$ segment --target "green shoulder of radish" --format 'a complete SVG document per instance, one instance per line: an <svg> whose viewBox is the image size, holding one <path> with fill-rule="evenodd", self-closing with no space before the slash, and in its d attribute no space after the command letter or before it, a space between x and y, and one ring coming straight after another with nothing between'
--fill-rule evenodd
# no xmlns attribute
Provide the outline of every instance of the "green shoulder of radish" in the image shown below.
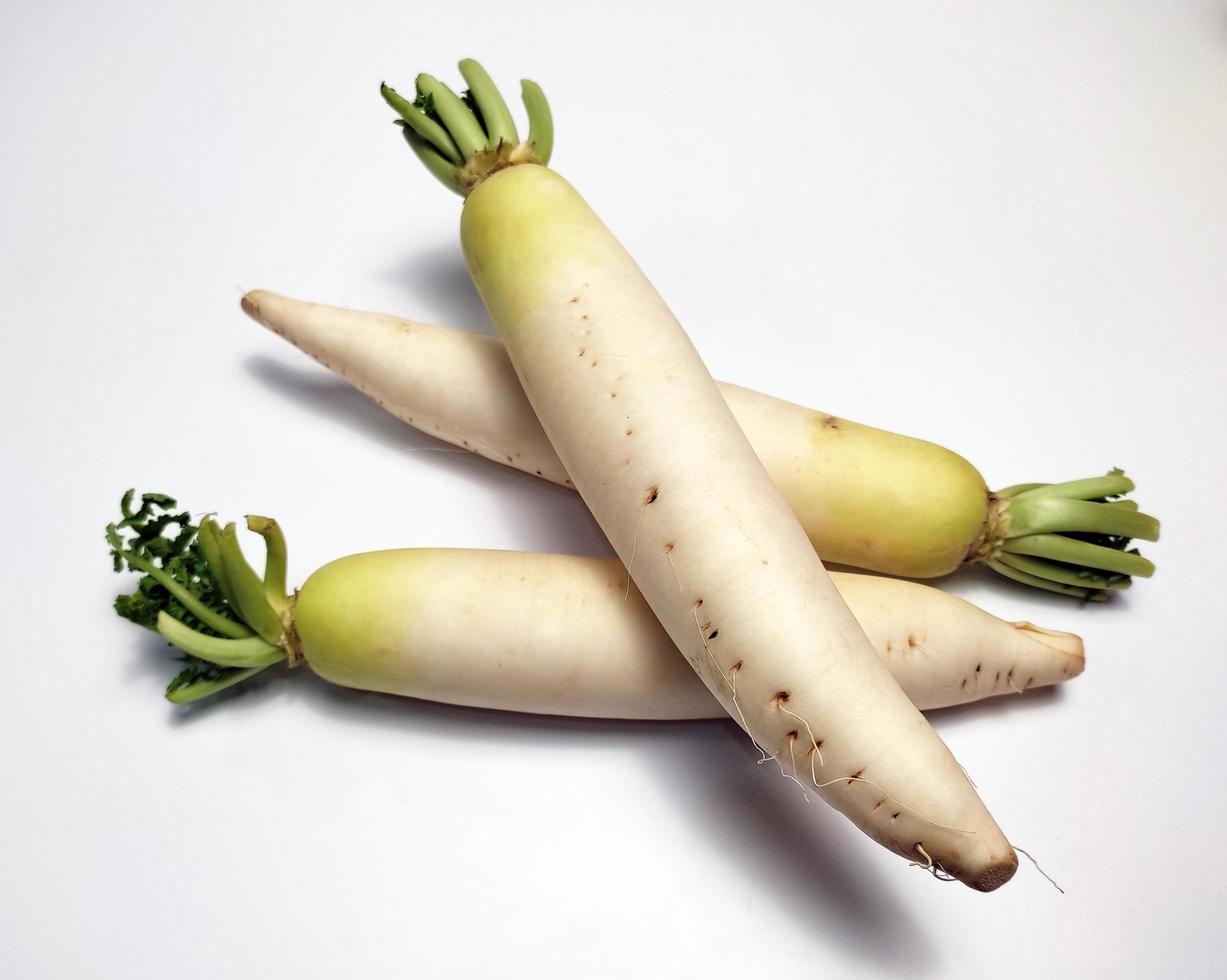
<svg viewBox="0 0 1227 980"><path fill-rule="evenodd" d="M990 491L977 469L962 456L931 442L874 428L723 382L719 389L737 421L822 557L835 563L916 579L943 576L966 564L982 563L1009 578L1045 590L1094 601L1130 585L1133 577L1150 577L1155 567L1132 546L1133 540L1157 541L1160 524L1125 497L1135 486L1119 469L1100 477L1053 484L1034 483ZM243 296L242 307L251 317L348 381L391 413L425 433L492 460L568 487L573 484L526 398L502 344L496 337L377 314L300 301L259 289Z"/></svg>
<svg viewBox="0 0 1227 980"><path fill-rule="evenodd" d="M106 529L115 569L140 573L136 590L116 598L118 615L158 633L182 652L184 664L165 693L176 704L201 700L278 663L305 663L322 678L349 687L482 708L606 718L675 720L725 717L725 712L680 657L619 564L611 559L459 549L400 549L348 556L322 567L292 594L285 589L286 546L280 528L269 518L249 517L246 524L262 534L266 555L263 573L254 571L240 551L237 526L205 517L196 521L167 495L127 493L121 503L121 518ZM1060 683L1081 673L1084 663L1082 643L1076 635L998 619L964 600L919 584L871 576L836 573L836 584L896 679L919 708L938 708Z"/></svg>
<svg viewBox="0 0 1227 980"><path fill-rule="evenodd" d="M459 66L470 91L465 100L432 76L419 74L412 103L383 86L383 96L402 119L404 136L431 173L464 197L459 234L466 263L534 412L575 487L669 637L715 698L767 757L887 849L984 892L1011 879L1018 858L952 754L895 682L829 577L803 528L756 455L686 333L636 263L569 182L547 166L554 131L538 86L526 84L531 134L521 143L497 88L475 61Z"/></svg>

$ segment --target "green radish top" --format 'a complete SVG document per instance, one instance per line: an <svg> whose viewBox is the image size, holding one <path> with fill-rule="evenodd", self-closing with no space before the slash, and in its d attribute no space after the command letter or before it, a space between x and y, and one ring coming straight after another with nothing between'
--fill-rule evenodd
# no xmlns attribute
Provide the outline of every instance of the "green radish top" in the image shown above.
<svg viewBox="0 0 1227 980"><path fill-rule="evenodd" d="M466 58L458 66L468 87L461 96L429 74L417 75L415 97L411 102L382 82L381 95L400 117L397 121L406 140L427 169L452 191L466 197L482 180L499 170L519 164L548 165L553 146L553 123L548 103L539 85L527 79L521 81L522 98L529 118L529 138L521 143L514 121L498 89L478 62Z"/></svg>
<svg viewBox="0 0 1227 980"><path fill-rule="evenodd" d="M1136 502L1122 498L1136 487L1121 469L1114 469L1104 476L1055 484L1020 484L997 491L993 496L985 532L967 561L982 561L1001 574L1016 581L1042 589L1091 600L1105 599L1109 591L1128 588L1133 576L1150 577L1156 567L1131 546L1133 540L1158 541L1160 521L1139 511Z"/></svg>
<svg viewBox="0 0 1227 980"><path fill-rule="evenodd" d="M176 511L176 500L162 493L144 493L137 506L131 489L121 498L121 519L105 528L115 571L131 570L142 573L136 591L115 598L116 613L159 634L185 653L184 667L167 687L166 698L177 703L195 701L236 684L274 664L287 660L292 666L301 659L291 621L292 601L286 591L286 542L275 520L249 515L246 526L264 538L267 553L264 575L259 577L243 557L234 523L221 527L209 515L194 525L188 512Z"/></svg>

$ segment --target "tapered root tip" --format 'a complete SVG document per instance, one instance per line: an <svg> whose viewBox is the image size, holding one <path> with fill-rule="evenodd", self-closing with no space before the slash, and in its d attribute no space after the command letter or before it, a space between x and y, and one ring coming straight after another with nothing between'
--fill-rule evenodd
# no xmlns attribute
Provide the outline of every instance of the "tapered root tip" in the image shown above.
<svg viewBox="0 0 1227 980"><path fill-rule="evenodd" d="M251 291L242 296L240 303L241 308L248 316L260 323L264 323L260 313L259 296L259 291Z"/></svg>
<svg viewBox="0 0 1227 980"><path fill-rule="evenodd" d="M1029 638L1070 657L1069 676L1075 676L1083 671L1085 664L1085 653L1083 639L1075 633L1045 629L1027 621L1018 621L1009 624L1016 630Z"/></svg>
<svg viewBox="0 0 1227 980"><path fill-rule="evenodd" d="M967 883L980 892L991 892L1002 886L1013 877L1018 868L1018 858L1012 853L1010 859L990 866L975 880Z"/></svg>

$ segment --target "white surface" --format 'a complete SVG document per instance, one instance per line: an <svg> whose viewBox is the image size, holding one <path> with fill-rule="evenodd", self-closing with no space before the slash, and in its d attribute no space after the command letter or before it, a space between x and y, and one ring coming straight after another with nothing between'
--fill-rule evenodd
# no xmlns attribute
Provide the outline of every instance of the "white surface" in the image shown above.
<svg viewBox="0 0 1227 980"><path fill-rule="evenodd" d="M1221 975L1224 865L1222 571L1227 281L1227 16L1221 3L804 4L612 4L260 5L53 4L11 1L0 7L0 200L6 546L0 667L0 973L7 977L668 976L1076 976ZM934 716L1006 830L1067 888L1062 897L1027 865L1003 891L986 897L911 870L763 766L731 726L594 724L451 709L331 689L302 671L194 711L174 711L159 696L172 667L161 644L115 619L102 529L124 487L167 489L197 510L276 513L289 532L294 580L330 558L368 548L419 544L600 552L604 545L576 499L471 457L440 452L239 314L240 290L259 287L478 328L489 326L462 268L456 233L459 205L427 177L399 140L374 89L382 77L407 88L418 69L456 81L455 60L473 54L509 89L522 73L541 81L556 108L558 167L588 196L671 301L717 375L860 420L935 439L968 455L995 485L1129 468L1144 508L1164 518L1158 576L1109 606L1086 608L966 573L945 584L1000 614L1084 633L1090 668L1066 689Z"/></svg>

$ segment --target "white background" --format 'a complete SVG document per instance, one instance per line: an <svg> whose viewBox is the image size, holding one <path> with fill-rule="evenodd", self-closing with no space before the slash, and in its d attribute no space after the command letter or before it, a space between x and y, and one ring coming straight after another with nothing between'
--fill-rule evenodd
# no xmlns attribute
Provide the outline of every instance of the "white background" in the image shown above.
<svg viewBox="0 0 1227 980"><path fill-rule="evenodd" d="M1224 902L1223 515L1227 280L1227 7L1222 3L480 3L100 5L9 1L0 8L0 263L5 544L0 692L0 973L8 977L949 976L1222 975ZM498 715L341 691L297 670L193 710L174 710L159 695L174 668L163 644L115 618L103 530L124 487L171 491L196 511L275 513L289 532L294 581L335 556L404 544L602 552L605 546L577 499L473 457L442 452L239 314L240 292L255 287L488 330L458 253L458 203L425 175L399 138L375 89L382 77L407 89L419 69L458 83L455 60L477 55L508 90L526 73L549 92L557 122L556 162L630 248L681 317L716 375L859 420L936 440L969 456L992 484L1076 478L1125 465L1145 509L1165 520L1157 577L1107 605L1086 608L969 571L941 583L1000 614L1085 634L1089 669L1066 688L933 715L1003 825L1068 891L1062 897L1026 864L1008 888L986 897L911 870L763 766L731 724L633 725Z"/></svg>

